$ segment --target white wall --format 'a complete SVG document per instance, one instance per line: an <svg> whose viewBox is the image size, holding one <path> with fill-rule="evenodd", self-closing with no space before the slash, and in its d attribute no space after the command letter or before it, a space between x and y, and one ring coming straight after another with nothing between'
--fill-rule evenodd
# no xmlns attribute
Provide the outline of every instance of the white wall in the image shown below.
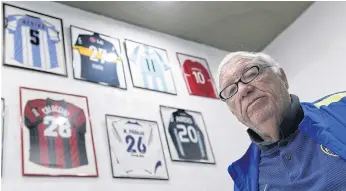
<svg viewBox="0 0 346 191"><path fill-rule="evenodd" d="M263 51L273 56L279 61L286 72L289 81L291 93L297 94L302 101L312 101L329 94L339 91L346 90L346 61L345 57L346 53L346 2L316 2L311 7L268 46Z"/></svg>
<svg viewBox="0 0 346 191"><path fill-rule="evenodd" d="M206 58L215 77L218 64L226 52L210 47L131 25L52 2L11 2L11 4L64 19L63 20L68 71L68 78L4 66L2 66L2 95L6 100L7 108L5 129L3 174L2 181L2 189L10 191L48 191L74 190L93 191L124 190L191 191L209 191L213 190L224 191L232 190L233 183L227 172L227 167L230 162L239 158L246 149L249 142L246 134L228 110L225 104L218 100L193 96L189 95L175 55L177 51ZM99 172L99 178L64 178L42 177L21 177L21 156L19 112L19 86L23 86L88 96ZM216 165L209 165L171 162L167 145L165 140L162 141L170 177L169 181L112 179L106 132L104 119L105 113L140 118L158 121L161 137L165 138L159 112L159 104L184 108L202 112L205 121L216 160ZM171 95L133 88L126 59L124 65L128 90L122 90L90 83L73 79L69 25L73 25L117 37L122 41L126 38L149 44L166 49L171 63L178 96ZM124 50L121 55L125 58Z"/></svg>

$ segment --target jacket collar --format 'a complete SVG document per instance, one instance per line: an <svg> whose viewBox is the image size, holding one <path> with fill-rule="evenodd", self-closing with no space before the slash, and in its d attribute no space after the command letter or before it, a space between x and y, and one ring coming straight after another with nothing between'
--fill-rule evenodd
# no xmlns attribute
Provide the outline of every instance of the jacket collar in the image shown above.
<svg viewBox="0 0 346 191"><path fill-rule="evenodd" d="M280 131L280 140L275 142L268 141L264 141L261 137L252 130L248 128L247 133L249 134L250 138L255 145L263 152L272 148L276 146L277 145L283 145L287 144L287 139L293 134L297 131L298 127L304 116L303 110L302 110L298 96L292 94L290 95L291 99L291 104L290 106L285 113L282 121L279 127L278 127Z"/></svg>
<svg viewBox="0 0 346 191"><path fill-rule="evenodd" d="M346 130L345 110L346 106L346 91L342 96L342 98L334 98L337 99L343 99L337 104L331 105L333 100L326 103L330 104L329 107L321 107L319 101L325 101L327 96L313 103L301 103L301 106L304 112L304 117L299 125L299 129L318 143L323 145L330 149L342 158L346 160L346 141L344 137ZM258 168L260 160L260 151L256 145L252 143L243 157L233 163L228 167L228 171L238 189L243 191L249 190L251 191L258 190Z"/></svg>

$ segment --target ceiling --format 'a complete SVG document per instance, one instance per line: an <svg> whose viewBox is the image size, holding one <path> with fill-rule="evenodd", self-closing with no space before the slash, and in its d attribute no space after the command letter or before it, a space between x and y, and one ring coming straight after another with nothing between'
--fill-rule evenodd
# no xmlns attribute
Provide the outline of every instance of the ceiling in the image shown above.
<svg viewBox="0 0 346 191"><path fill-rule="evenodd" d="M228 2L187 2L165 1L124 2L118 1L108 2L92 1L61 1L60 3L105 16L136 25L165 33L185 39L212 46L228 51L246 50L249 51L259 51L263 49L278 35L306 10L313 2L292 2L246 1L242 2L238 1Z"/></svg>

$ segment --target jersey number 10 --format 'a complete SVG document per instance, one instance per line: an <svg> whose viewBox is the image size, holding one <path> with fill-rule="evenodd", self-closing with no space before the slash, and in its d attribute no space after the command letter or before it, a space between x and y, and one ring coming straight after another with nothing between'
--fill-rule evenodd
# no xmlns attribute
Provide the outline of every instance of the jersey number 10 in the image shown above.
<svg viewBox="0 0 346 191"><path fill-rule="evenodd" d="M205 84L205 79L203 73L198 71L193 71L193 74L195 78L197 83L201 84Z"/></svg>

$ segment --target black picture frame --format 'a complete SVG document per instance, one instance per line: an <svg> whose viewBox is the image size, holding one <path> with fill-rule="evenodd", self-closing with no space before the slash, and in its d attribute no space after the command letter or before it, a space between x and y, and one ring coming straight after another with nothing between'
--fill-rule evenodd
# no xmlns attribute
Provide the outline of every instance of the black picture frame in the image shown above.
<svg viewBox="0 0 346 191"><path fill-rule="evenodd" d="M125 48L126 57L130 73L132 83L133 87L141 89L146 90L163 93L171 95L177 95L177 89L176 87L174 78L172 70L170 68L170 72L172 79L172 81L175 93L171 93L171 92L157 90L149 88L142 87L138 86L134 83L133 74L131 67L129 56L129 54L126 42L130 42L139 44L147 46L164 51L167 58L167 62L170 63L170 62L167 51L166 49L161 48L147 44L140 42L128 39L125 39L123 43ZM170 66L171 68L171 65Z"/></svg>
<svg viewBox="0 0 346 191"><path fill-rule="evenodd" d="M187 109L174 107L162 105L160 105L160 114L161 120L164 130L164 132L170 155L171 160L174 162L196 163L214 165L216 165L216 159L214 153L209 136L202 113L200 112ZM174 159L174 158L172 155L172 150L176 148L174 148L172 147L169 141L170 138L167 132L168 127L165 124L163 115L162 108L166 108L178 110L183 110L187 112L195 113L201 116L203 125L204 126L205 136L207 141L210 148L210 153L212 157L212 162L206 161L206 162L195 160Z"/></svg>
<svg viewBox="0 0 346 191"><path fill-rule="evenodd" d="M132 117L120 116L122 115L105 114L105 124L107 136L108 145L110 161L112 170L112 174L113 178L128 179L134 179L153 180L159 180L166 181L170 179L169 177L169 173L167 165L167 161L165 155L162 142L162 138L160 134L160 130L159 127L158 122L145 119L136 118ZM156 125L158 134L160 140L160 144L162 153L162 156L164 160L166 173L167 173L167 178L160 178L136 177L120 176L116 176L115 177L113 168L114 166L113 161L111 153L111 147L110 138L108 130L107 117L114 117L132 120L148 122L157 124Z"/></svg>
<svg viewBox="0 0 346 191"><path fill-rule="evenodd" d="M41 72L42 73L51 74L59 76L68 77L67 66L66 49L65 45L64 32L64 27L62 19L60 18L45 14L41 13L31 10L16 6L9 4L3 3L3 23L4 21L3 30L3 45L2 43L3 49L3 65L11 67L23 69L31 71ZM6 7L11 7L25 12L29 12L40 15L44 17L48 17L52 19L56 19L59 23L60 21L61 34L62 40L61 38L62 48L62 54L64 58L62 60L62 65L63 63L65 69L63 74L46 70L35 69L34 67L26 67L8 63L6 61ZM22 13L25 14L27 13Z"/></svg>
<svg viewBox="0 0 346 191"><path fill-rule="evenodd" d="M114 37L97 32L84 28L73 25L70 25L70 34L71 40L70 38L71 45L70 43L72 58L73 77L76 80L89 82L95 84L111 87L113 87L124 90L127 90L127 84L124 66L124 60L122 57L122 48L121 43L119 38ZM73 28L75 28L89 32L93 33L97 33L108 38L111 38L117 41L118 42L119 50L119 56L121 59L122 68L123 78L125 85L125 87L115 86L109 84L97 82L81 78L76 77L75 73L74 59L73 46L74 42L73 41L73 37L72 32Z"/></svg>

